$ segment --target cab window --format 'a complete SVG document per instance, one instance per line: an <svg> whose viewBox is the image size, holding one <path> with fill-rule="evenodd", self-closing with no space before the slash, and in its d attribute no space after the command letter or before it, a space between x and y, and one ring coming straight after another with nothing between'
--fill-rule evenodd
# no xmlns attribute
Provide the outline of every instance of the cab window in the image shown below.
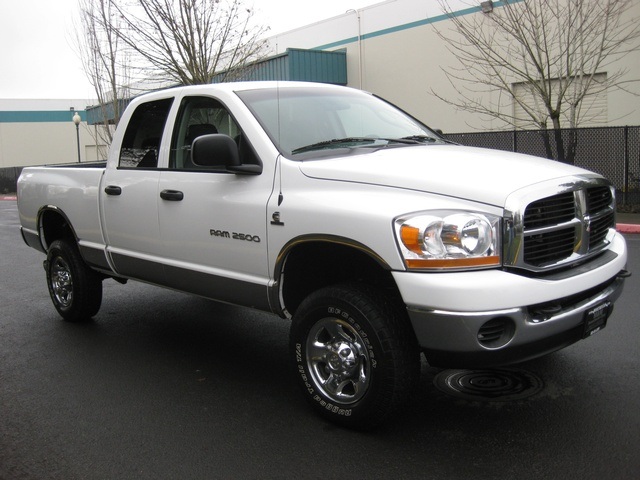
<svg viewBox="0 0 640 480"><path fill-rule="evenodd" d="M225 134L238 141L241 135L238 125L223 105L215 99L208 97L186 97L182 101L172 136L169 163L169 168L176 169L197 170L198 168L191 160L191 144L198 136L217 133Z"/></svg>
<svg viewBox="0 0 640 480"><path fill-rule="evenodd" d="M161 139L171 106L174 98L170 98L144 103L137 107L128 123L123 140L119 157L119 168L139 168L144 169L157 168L158 162L158 155Z"/></svg>

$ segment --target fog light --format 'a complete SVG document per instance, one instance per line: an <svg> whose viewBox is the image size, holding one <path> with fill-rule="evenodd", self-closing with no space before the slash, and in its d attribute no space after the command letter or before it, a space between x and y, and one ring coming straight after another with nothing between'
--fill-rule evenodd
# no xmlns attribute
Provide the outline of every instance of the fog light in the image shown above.
<svg viewBox="0 0 640 480"><path fill-rule="evenodd" d="M498 317L488 321L481 326L478 332L477 338L480 345L486 348L494 349L502 347L506 345L512 339L515 332L515 324L509 317Z"/></svg>

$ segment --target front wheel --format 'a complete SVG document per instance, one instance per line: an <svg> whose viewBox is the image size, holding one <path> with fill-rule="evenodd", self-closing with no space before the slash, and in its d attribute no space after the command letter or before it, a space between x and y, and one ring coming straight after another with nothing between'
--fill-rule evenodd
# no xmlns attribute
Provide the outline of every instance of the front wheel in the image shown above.
<svg viewBox="0 0 640 480"><path fill-rule="evenodd" d="M312 294L303 301L293 318L290 341L297 376L305 394L317 411L332 421L344 426L359 428L369 428L381 423L406 400L416 382L419 370L419 355L415 337L399 307L379 291L356 284L324 288Z"/></svg>
<svg viewBox="0 0 640 480"><path fill-rule="evenodd" d="M56 309L65 320L73 322L87 321L99 311L102 299L102 281L98 274L89 268L84 262L76 246L64 240L55 240L50 246L45 264L48 289L53 303Z"/></svg>

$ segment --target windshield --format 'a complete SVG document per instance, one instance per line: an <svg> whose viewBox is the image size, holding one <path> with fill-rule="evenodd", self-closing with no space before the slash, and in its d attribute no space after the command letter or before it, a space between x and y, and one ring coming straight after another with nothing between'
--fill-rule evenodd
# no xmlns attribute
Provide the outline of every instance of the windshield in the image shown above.
<svg viewBox="0 0 640 480"><path fill-rule="evenodd" d="M329 87L286 87L280 88L250 90L237 93L256 117L281 153L288 157L304 159L335 153L334 149L365 149L424 144L443 141L439 136L417 121L393 106L369 94L354 89Z"/></svg>

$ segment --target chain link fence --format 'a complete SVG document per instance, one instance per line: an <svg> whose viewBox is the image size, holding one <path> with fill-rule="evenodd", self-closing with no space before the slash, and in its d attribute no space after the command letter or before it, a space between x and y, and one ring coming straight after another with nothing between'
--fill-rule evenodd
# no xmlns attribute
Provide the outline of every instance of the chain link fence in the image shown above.
<svg viewBox="0 0 640 480"><path fill-rule="evenodd" d="M567 129L560 131L566 146L572 139L576 140L574 165L599 173L609 179L616 187L619 208L636 209L640 212L640 126L631 127L610 127ZM548 158L557 159L557 150L553 130L527 131L512 131L444 134L445 138L464 145L488 148L523 153Z"/></svg>
<svg viewBox="0 0 640 480"><path fill-rule="evenodd" d="M609 179L616 187L619 208L640 211L640 126L632 127L615 127L585 128L561 131L566 144L574 135L576 139L575 165L598 173ZM446 138L460 144L523 153L548 158L557 158L557 151L553 134L549 136L549 131L527 131L511 131L445 134ZM15 192L15 183L22 169L18 167L0 169L0 193ZM547 142L545 145L545 133Z"/></svg>

